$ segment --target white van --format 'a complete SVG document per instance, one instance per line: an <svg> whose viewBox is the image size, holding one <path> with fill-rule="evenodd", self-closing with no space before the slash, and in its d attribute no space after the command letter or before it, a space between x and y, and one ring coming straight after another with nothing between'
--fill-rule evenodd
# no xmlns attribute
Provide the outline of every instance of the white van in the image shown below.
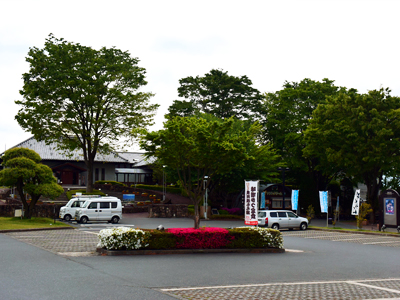
<svg viewBox="0 0 400 300"><path fill-rule="evenodd" d="M82 199L84 198L72 198L66 205L60 208L59 217L61 219L67 221L71 221L75 214L77 208L80 208L87 199L88 198Z"/></svg>
<svg viewBox="0 0 400 300"><path fill-rule="evenodd" d="M115 197L102 197L96 198L87 199L80 208L76 210L74 219L79 223L85 224L89 221L107 221L115 224L119 222L120 219L122 219L122 207L121 200Z"/></svg>
<svg viewBox="0 0 400 300"><path fill-rule="evenodd" d="M258 225L278 230L282 228L287 228L291 229L295 228L299 228L302 230L306 230L308 226L308 221L306 218L300 217L291 211L287 210L258 210Z"/></svg>

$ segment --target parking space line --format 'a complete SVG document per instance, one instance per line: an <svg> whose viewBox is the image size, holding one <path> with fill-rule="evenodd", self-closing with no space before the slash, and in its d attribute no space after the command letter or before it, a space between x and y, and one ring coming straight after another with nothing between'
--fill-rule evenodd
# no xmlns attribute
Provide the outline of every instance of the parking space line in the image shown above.
<svg viewBox="0 0 400 300"><path fill-rule="evenodd" d="M355 281L347 281L347 283L361 286L371 288L385 291L393 293L397 293L400 294L400 290L391 289L377 286L370 285L363 283L362 283Z"/></svg>
<svg viewBox="0 0 400 300"><path fill-rule="evenodd" d="M365 245L372 244L370 245L374 244L378 244L391 243L400 243L400 241L397 241L392 240L388 241L384 241L376 242L366 243L362 243Z"/></svg>

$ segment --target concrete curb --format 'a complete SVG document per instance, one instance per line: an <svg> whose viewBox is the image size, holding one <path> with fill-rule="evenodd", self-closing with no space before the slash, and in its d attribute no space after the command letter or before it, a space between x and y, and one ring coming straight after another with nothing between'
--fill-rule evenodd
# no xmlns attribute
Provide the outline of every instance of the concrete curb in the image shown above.
<svg viewBox="0 0 400 300"><path fill-rule="evenodd" d="M358 234L377 235L389 236L396 237L400 238L400 234L387 232L374 232L368 231L370 232L364 231L356 231L350 230L334 229L316 228L310 228L309 226L308 230L324 231L333 232L352 233Z"/></svg>
<svg viewBox="0 0 400 300"><path fill-rule="evenodd" d="M0 230L0 233L19 232L36 231L54 230L66 230L77 229L73 227L45 227L43 228L36 228L18 229L4 230Z"/></svg>
<svg viewBox="0 0 400 300"><path fill-rule="evenodd" d="M236 249L181 249L159 250L109 250L102 248L97 248L96 252L103 256L111 256L144 255L154 255L177 254L194 254L217 253L285 253L285 249L271 248L256 248L242 249L244 248Z"/></svg>

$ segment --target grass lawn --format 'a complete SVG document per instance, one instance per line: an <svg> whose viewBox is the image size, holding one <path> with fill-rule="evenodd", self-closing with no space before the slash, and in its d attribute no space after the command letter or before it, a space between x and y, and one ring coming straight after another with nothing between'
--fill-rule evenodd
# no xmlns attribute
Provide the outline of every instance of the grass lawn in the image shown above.
<svg viewBox="0 0 400 300"><path fill-rule="evenodd" d="M0 230L24 229L42 228L61 227L71 227L71 226L62 222L58 221L55 224L53 219L47 218L36 218L32 217L31 219L22 219L18 217L0 217Z"/></svg>

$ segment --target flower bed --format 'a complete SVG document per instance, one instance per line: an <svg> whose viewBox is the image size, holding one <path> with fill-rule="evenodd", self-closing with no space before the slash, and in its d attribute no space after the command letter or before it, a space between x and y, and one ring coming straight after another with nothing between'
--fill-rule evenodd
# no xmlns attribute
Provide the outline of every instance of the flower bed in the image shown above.
<svg viewBox="0 0 400 300"><path fill-rule="evenodd" d="M110 229L102 229L98 235L99 239L98 247L109 250L140 250L144 249L159 250L188 249L250 249L255 248L259 249L266 248L283 249L283 240L280 231L267 228L253 227L244 227L232 229L214 228L203 228L199 229L187 228L174 228L163 231L153 230L144 230L121 227Z"/></svg>

